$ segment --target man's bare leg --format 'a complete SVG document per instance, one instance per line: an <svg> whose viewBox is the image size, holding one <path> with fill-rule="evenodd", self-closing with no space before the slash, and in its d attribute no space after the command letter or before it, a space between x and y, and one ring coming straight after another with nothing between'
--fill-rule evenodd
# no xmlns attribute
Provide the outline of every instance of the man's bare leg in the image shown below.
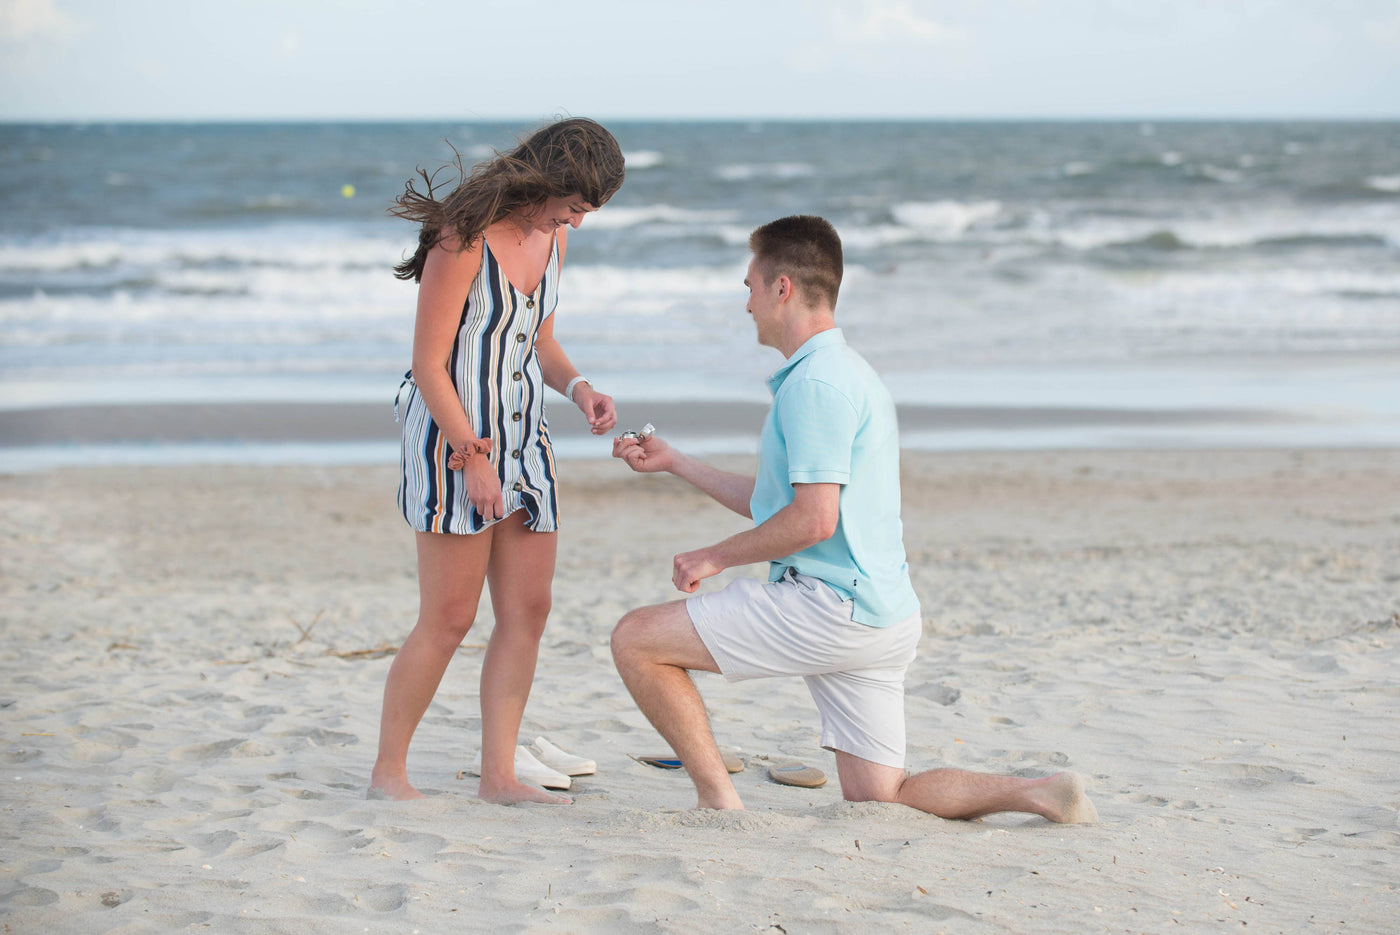
<svg viewBox="0 0 1400 935"><path fill-rule="evenodd" d="M623 617L614 630L611 643L616 667L638 706L680 759L696 787L698 808L740 809L744 807L733 785L713 737L703 703L688 670L719 671L715 661L695 630L682 601L634 609Z"/></svg>
<svg viewBox="0 0 1400 935"><path fill-rule="evenodd" d="M1053 822L1070 823L1092 823L1098 820L1096 809L1085 793L1082 777L1070 772L1035 779L979 773L949 768L931 770L906 777L904 770L878 764L839 750L836 754L838 772L844 797L850 801L874 801L897 802L946 819L973 819L997 812L1025 812L1039 815Z"/></svg>

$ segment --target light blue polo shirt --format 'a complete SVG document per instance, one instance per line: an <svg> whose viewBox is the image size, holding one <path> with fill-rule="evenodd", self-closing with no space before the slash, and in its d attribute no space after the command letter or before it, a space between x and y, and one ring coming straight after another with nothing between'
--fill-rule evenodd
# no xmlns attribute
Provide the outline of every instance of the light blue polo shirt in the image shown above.
<svg viewBox="0 0 1400 935"><path fill-rule="evenodd" d="M795 483L840 483L840 518L833 537L770 564L770 580L777 581L789 567L824 581L854 603L852 619L866 625L885 628L917 612L919 604L908 575L900 514L899 445L895 407L885 387L869 364L846 344L840 328L820 332L804 343L768 381L774 398L760 438L759 468L749 509L759 525L793 501Z"/></svg>

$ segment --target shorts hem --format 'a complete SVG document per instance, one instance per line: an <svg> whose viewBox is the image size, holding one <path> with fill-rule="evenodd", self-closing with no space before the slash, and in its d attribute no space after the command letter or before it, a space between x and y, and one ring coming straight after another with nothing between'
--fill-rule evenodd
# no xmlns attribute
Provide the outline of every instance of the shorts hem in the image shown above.
<svg viewBox="0 0 1400 935"><path fill-rule="evenodd" d="M885 751L864 747L858 744L841 741L828 735L824 734L821 741L822 748L832 752L843 752L877 764L898 769L904 769L907 757L903 755L896 757Z"/></svg>

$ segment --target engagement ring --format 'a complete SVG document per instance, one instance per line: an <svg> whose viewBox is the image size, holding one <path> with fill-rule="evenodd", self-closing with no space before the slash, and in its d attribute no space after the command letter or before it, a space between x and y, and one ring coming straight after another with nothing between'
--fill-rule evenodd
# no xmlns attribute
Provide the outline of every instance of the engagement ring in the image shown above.
<svg viewBox="0 0 1400 935"><path fill-rule="evenodd" d="M651 423L647 423L640 432L634 431L628 431L621 434L621 439L630 439L642 442L648 439L654 434L655 428Z"/></svg>

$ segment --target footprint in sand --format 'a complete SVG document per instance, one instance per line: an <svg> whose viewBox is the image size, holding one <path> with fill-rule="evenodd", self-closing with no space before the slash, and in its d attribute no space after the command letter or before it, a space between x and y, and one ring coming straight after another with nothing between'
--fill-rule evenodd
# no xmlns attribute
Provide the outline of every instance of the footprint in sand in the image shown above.
<svg viewBox="0 0 1400 935"><path fill-rule="evenodd" d="M50 905L58 901L60 897L57 893L46 888L31 886L21 883L17 889L11 891L5 898L6 904L12 907L40 907Z"/></svg>
<svg viewBox="0 0 1400 935"><path fill-rule="evenodd" d="M1313 784L1311 780L1294 771L1273 766L1241 763L1237 764L1224 764L1224 773L1238 784L1248 787L1260 787L1280 783L1292 783Z"/></svg>
<svg viewBox="0 0 1400 935"><path fill-rule="evenodd" d="M245 742L242 738L191 745L174 749L170 754L170 758L185 761L197 761L218 759L227 755Z"/></svg>
<svg viewBox="0 0 1400 935"><path fill-rule="evenodd" d="M307 745L317 747L346 746L360 743L360 736L351 733L329 730L322 728L301 728L277 734L278 737L304 739Z"/></svg>

